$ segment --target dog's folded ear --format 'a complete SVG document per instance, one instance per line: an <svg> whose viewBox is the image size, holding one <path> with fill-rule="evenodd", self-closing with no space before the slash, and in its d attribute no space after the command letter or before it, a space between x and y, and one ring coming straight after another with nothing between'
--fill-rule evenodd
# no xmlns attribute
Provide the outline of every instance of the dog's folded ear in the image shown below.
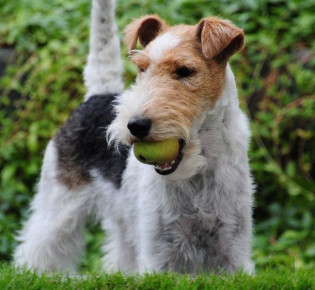
<svg viewBox="0 0 315 290"><path fill-rule="evenodd" d="M215 58L214 59L220 62L225 62L235 53L243 47L244 43L244 34L243 30L237 27L230 22L229 21L214 17L209 17L201 20L197 27L197 37L201 44L202 51L205 57L209 59Z"/></svg>
<svg viewBox="0 0 315 290"><path fill-rule="evenodd" d="M158 34L164 31L168 28L168 24L157 15L148 15L135 20L128 25L124 31L125 35L125 42L129 50L135 49L137 44L137 40L139 39L141 45L144 47L150 42L157 37Z"/></svg>

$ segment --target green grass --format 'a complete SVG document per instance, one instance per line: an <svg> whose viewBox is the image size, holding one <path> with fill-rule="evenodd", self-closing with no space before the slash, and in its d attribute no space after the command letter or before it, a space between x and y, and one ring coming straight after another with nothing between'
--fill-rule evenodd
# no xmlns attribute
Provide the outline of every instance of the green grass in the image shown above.
<svg viewBox="0 0 315 290"><path fill-rule="evenodd" d="M159 274L151 274L127 276L120 273L114 274L91 274L84 277L70 278L72 277L63 277L57 274L49 276L45 275L40 276L30 271L18 271L5 263L0 266L0 289L25 289L29 290L34 289L182 289L280 289L315 289L315 275L314 271L306 270L300 270L295 272L290 270L278 271L270 269L258 273L254 276L249 276L245 274L241 273L229 276L223 275L208 275L204 274L193 277L189 275L180 275L171 273Z"/></svg>

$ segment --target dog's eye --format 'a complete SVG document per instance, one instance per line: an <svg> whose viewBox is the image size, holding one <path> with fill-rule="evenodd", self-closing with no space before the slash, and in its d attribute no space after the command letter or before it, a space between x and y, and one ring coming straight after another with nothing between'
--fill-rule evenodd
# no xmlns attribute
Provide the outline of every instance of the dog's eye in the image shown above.
<svg viewBox="0 0 315 290"><path fill-rule="evenodd" d="M138 71L141 73L145 72L146 70L146 68L140 67L138 67Z"/></svg>
<svg viewBox="0 0 315 290"><path fill-rule="evenodd" d="M181 66L177 68L174 72L177 78L180 79L185 78L191 76L194 72L195 74L195 70L185 66Z"/></svg>

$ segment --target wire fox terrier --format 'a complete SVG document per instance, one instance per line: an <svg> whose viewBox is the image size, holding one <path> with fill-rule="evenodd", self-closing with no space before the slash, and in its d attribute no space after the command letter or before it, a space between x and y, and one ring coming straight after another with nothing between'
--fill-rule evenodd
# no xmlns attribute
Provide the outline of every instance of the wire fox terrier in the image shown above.
<svg viewBox="0 0 315 290"><path fill-rule="evenodd" d="M106 237L104 262L106 271L121 271L129 273L172 271L184 273L217 272L225 271L229 273L242 270L251 274L254 270L251 255L253 186L247 156L250 133L247 119L240 109L234 76L228 64L228 58L242 48L244 39L243 31L228 21L212 17L203 19L196 25L179 25L171 27L156 15L143 17L132 22L125 30L125 41L131 56L131 60L138 68L136 83L123 93L122 64L120 56L120 45L114 18L115 3L111 0L93 0L90 45L90 51L84 73L85 83L88 91L84 103L76 109L47 146L37 193L31 205L31 215L18 237L20 243L15 252L15 264L43 271L61 271L75 272L75 265L84 250L82 234L87 218L92 215L99 221L106 232ZM131 150L133 143L140 140L159 141L166 139L176 139L180 141L180 150L174 161L163 164L147 165L138 161ZM144 50L136 50L138 40Z"/></svg>

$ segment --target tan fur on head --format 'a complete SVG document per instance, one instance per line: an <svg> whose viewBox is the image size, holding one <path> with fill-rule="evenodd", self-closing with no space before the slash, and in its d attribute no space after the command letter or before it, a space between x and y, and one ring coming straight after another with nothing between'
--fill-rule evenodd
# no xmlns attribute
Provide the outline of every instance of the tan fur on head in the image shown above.
<svg viewBox="0 0 315 290"><path fill-rule="evenodd" d="M188 140L190 136L190 129L194 120L200 118L202 114L210 108L214 106L223 89L225 67L214 60L205 58L201 50L201 45L196 37L197 26L181 25L170 27L165 33L171 42L172 37L179 40L177 44L165 50L161 47L160 51L164 51L159 58L152 57L152 50L157 39L152 41L143 51L137 52L131 57L131 61L138 66L138 76L136 84L148 96L146 101L142 103L139 110L139 114L151 119L153 124L149 138L156 141L168 138L178 138ZM180 79L175 72L181 67L186 67L194 71L189 77ZM164 33L159 33L162 38Z"/></svg>
<svg viewBox="0 0 315 290"><path fill-rule="evenodd" d="M209 17L201 21L198 26L197 35L202 45L202 50L205 56L210 59L215 57L220 61L227 61L230 56L231 56L243 47L244 41L244 35L243 30L237 27L230 22L229 21L214 17Z"/></svg>
<svg viewBox="0 0 315 290"><path fill-rule="evenodd" d="M217 18L207 18L195 25L178 25L170 27L158 16L145 16L132 22L125 30L126 35L125 40L129 49L133 51L130 59L138 68L137 81L117 109L119 113L110 128L110 132L114 135L115 128L124 128L119 131L120 142L129 145L137 139L127 130L127 124L130 119L136 117L149 118L152 122L152 126L146 140L160 141L166 139L186 139L186 147L192 136L192 131L197 123L201 126L207 112L214 107L224 90L226 67L229 57L243 46L244 38L243 31L227 21ZM138 39L143 46L143 50L135 50Z"/></svg>
<svg viewBox="0 0 315 290"><path fill-rule="evenodd" d="M135 20L126 27L124 31L125 35L125 42L128 48L128 50L132 50L136 48L138 38L143 48L151 41L156 38L158 34L164 31L169 27L167 23L158 16L156 15L148 15Z"/></svg>

